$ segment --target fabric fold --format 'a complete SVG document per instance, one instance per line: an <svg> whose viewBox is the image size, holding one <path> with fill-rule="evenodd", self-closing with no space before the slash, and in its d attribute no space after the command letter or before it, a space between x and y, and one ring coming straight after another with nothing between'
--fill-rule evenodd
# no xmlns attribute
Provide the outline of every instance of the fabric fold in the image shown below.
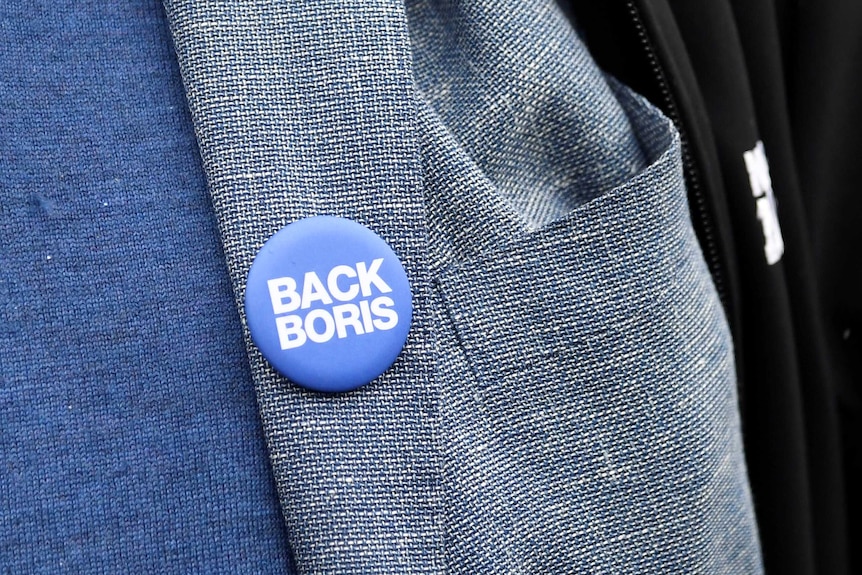
<svg viewBox="0 0 862 575"><path fill-rule="evenodd" d="M740 438L730 334L687 214L678 135L667 119L634 94L605 77L552 1L369 1L351 4L167 0L168 12L240 311L247 273L258 248L283 225L303 217L325 214L354 219L383 237L402 260L413 289L413 326L405 348L391 370L364 388L338 396L306 392L276 375L248 338L247 345L265 433L296 567L300 573L448 573L641 572L759 573L759 549Z"/></svg>
<svg viewBox="0 0 862 575"><path fill-rule="evenodd" d="M249 356L268 447L297 570L302 573L432 573L441 571L441 526L439 520L439 468L434 443L437 403L431 356L435 342L429 326L429 288L426 229L417 146L414 134L415 114L408 36L402 3L388 0L352 4L169 0L165 2L239 309L249 268L258 249L279 228L300 218L324 214L349 218L367 226L389 243L406 268L414 296L413 326L405 348L393 367L376 381L352 393L334 396L303 391L277 375L247 338Z"/></svg>

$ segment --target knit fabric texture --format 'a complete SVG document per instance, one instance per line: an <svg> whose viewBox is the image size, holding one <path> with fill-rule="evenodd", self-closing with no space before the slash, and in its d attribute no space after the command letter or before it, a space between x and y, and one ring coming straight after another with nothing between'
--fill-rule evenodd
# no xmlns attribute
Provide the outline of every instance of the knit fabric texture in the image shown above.
<svg viewBox="0 0 862 575"><path fill-rule="evenodd" d="M34 2L15 0L0 2L0 574L235 573L290 573L289 547L268 462L240 325L163 7L158 1L108 2L102 0Z"/></svg>
<svg viewBox="0 0 862 575"><path fill-rule="evenodd" d="M167 0L168 13L238 306L243 299L246 276L257 249L282 226L303 217L326 214L355 219L384 238L402 259L414 293L414 322L406 347L389 372L354 393L325 395L304 391L277 375L246 337L251 368L291 549L298 573L758 573L762 569L740 438L730 336L687 216L678 138L669 122L639 98L601 76L583 45L551 1L501 1L309 3Z"/></svg>

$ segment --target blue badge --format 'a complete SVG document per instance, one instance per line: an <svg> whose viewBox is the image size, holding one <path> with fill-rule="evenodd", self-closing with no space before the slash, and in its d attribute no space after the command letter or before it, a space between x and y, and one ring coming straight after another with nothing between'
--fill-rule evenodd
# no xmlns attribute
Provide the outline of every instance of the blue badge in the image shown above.
<svg viewBox="0 0 862 575"><path fill-rule="evenodd" d="M322 392L345 392L369 383L389 368L404 346L412 319L412 297L406 273L398 258L385 241L367 228L350 220L329 216L318 216L300 220L285 226L268 240L257 255L249 272L245 296L246 319L253 341L276 370L300 386Z"/></svg>

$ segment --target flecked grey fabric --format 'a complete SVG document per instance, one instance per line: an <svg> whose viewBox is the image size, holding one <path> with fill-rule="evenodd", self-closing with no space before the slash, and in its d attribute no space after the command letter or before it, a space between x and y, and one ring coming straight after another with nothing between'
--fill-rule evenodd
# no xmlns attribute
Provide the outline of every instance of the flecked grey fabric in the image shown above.
<svg viewBox="0 0 862 575"><path fill-rule="evenodd" d="M248 349L270 456L299 573L759 573L758 542L742 456L729 334L687 218L677 138L670 124L638 98L606 81L552 2L307 2L166 0L166 4L238 303L256 250L282 225L318 213L349 217L371 228L389 243L404 263L414 294L414 325L401 357L383 377L352 393L329 396L302 391L275 373L247 338Z"/></svg>
<svg viewBox="0 0 862 575"><path fill-rule="evenodd" d="M414 292L414 325L398 363L375 383L349 395L326 396L300 390L277 375L250 343L249 354L272 463L297 568L302 573L361 573L388 572L434 573L442 571L443 544L440 517L439 462L432 438L437 417L437 391L434 381L434 341L430 323L430 284L421 173L415 134L415 112L403 7L395 1L337 5L330 3L236 2L228 0L166 3L238 302L242 302L245 278L256 251L280 226L303 217L325 213L350 218L368 226L389 242L404 264Z"/></svg>
<svg viewBox="0 0 862 575"><path fill-rule="evenodd" d="M422 155L427 158L426 187L452 242L431 252L443 256L434 262L441 398L443 473L448 570L452 573L759 573L761 568L739 431L730 340L723 315L688 220L678 138L669 121L621 87L620 96L652 165L629 181L539 230L511 222L490 245L482 227L464 232L460 219L443 215L454 191L468 185L470 174L446 163L447 147L429 139ZM495 188L472 185L491 197L485 205L494 204Z"/></svg>

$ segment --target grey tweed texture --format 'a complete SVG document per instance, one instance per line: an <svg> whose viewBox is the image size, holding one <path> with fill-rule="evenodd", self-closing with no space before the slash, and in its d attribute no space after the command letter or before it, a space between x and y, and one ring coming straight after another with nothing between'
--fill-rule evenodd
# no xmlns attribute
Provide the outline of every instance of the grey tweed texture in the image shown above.
<svg viewBox="0 0 862 575"><path fill-rule="evenodd" d="M552 1L312 2L166 0L166 5L238 304L242 301L246 276L257 250L279 227L303 217L327 214L355 219L384 238L403 261L414 293L414 321L406 347L388 373L353 393L329 396L303 391L276 374L247 337L247 346L270 456L298 573L760 573L759 547L740 440L730 337L687 216L677 137L670 124L642 100L604 77Z"/></svg>

